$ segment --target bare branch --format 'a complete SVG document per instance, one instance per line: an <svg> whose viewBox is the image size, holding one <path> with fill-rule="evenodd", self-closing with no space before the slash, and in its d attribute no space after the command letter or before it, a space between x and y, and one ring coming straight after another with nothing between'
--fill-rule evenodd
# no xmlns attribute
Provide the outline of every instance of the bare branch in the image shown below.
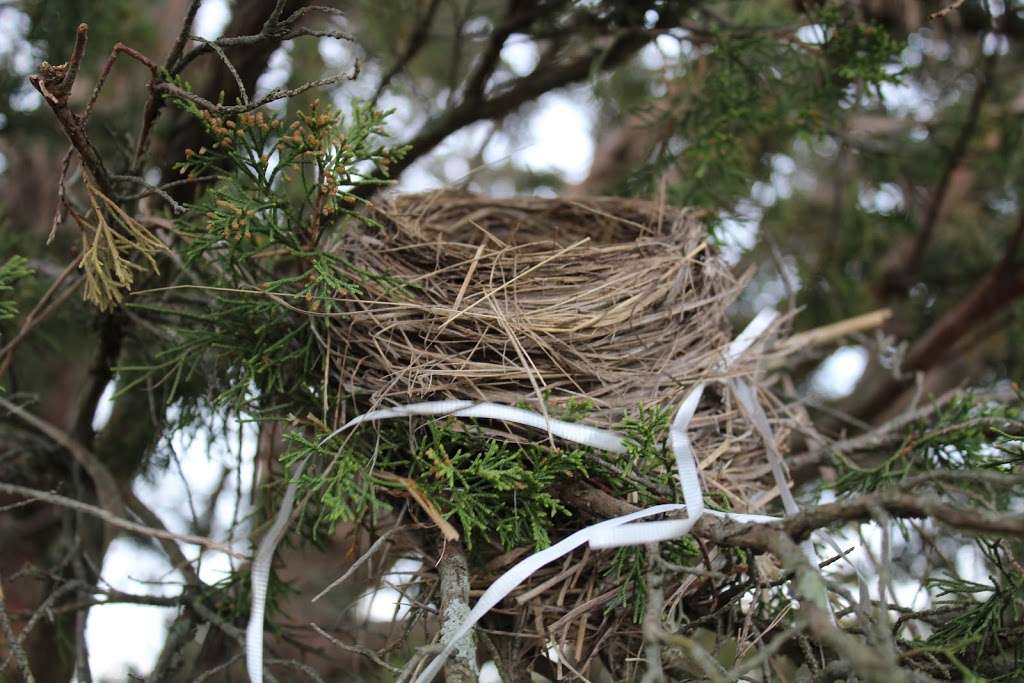
<svg viewBox="0 0 1024 683"><path fill-rule="evenodd" d="M469 573L467 560L460 541L445 542L442 557L438 565L441 590L441 633L452 633L456 631L469 613ZM479 676L476 653L475 633L468 633L457 647L444 669L446 681L453 683L476 683Z"/></svg>
<svg viewBox="0 0 1024 683"><path fill-rule="evenodd" d="M442 0L431 0L425 13L418 21L415 29L402 53L381 79L370 101L371 107L376 105L379 99L394 77L405 69L426 43L437 10Z"/></svg>
<svg viewBox="0 0 1024 683"><path fill-rule="evenodd" d="M190 4L185 16L177 37L165 61L165 66L169 71L173 71L175 64L180 58L189 39L196 16L202 2L202 0L191 0Z"/></svg>
<svg viewBox="0 0 1024 683"><path fill-rule="evenodd" d="M0 632L4 641L8 643L14 660L17 664L23 679L28 683L34 683L35 679L29 664L28 657L13 629L6 607L6 601L2 583L0 583Z"/></svg>
<svg viewBox="0 0 1024 683"><path fill-rule="evenodd" d="M358 76L361 67L357 61L350 74L339 74L326 78L308 82L291 89L275 89L258 100L234 106L218 105L201 96L168 82L161 82L155 86L155 90L164 94L186 100L205 110L222 115L240 114L257 109L270 103L282 99L291 98L309 90L331 86L345 80L355 80Z"/></svg>
<svg viewBox="0 0 1024 683"><path fill-rule="evenodd" d="M906 257L898 260L894 264L882 277L882 292L884 296L892 296L906 291L932 239L954 173L963 160L978 124L982 105L990 90L998 57L998 52L986 57L980 80L975 89L967 115L956 140L948 155L938 184L928 205L924 219Z"/></svg>
<svg viewBox="0 0 1024 683"><path fill-rule="evenodd" d="M489 97L481 100L466 100L430 120L406 143L407 149L405 156L393 164L390 170L391 177L396 178L412 163L429 152L452 133L477 121L503 117L527 103L550 91L584 80L596 70L609 70L625 62L651 40L651 35L646 32L625 31L619 35L606 47L594 47L578 57L561 64L540 63L530 74L514 80ZM377 188L368 186L361 194L371 194Z"/></svg>
<svg viewBox="0 0 1024 683"><path fill-rule="evenodd" d="M87 136L83 120L68 108L68 98L73 82L69 77L77 74L79 63L84 53L88 35L88 26L84 23L79 25L74 52L68 62L62 65L53 66L44 61L40 66L40 73L29 76L29 81L42 96L56 116L61 127L71 144L79 154L85 167L94 177L104 193L109 193L109 175L99 154Z"/></svg>
<svg viewBox="0 0 1024 683"><path fill-rule="evenodd" d="M483 98L487 82L497 66L504 44L513 33L524 31L533 21L537 14L535 1L509 0L504 21L492 32L485 48L472 72L467 79L461 99L465 102L480 102Z"/></svg>
<svg viewBox="0 0 1024 683"><path fill-rule="evenodd" d="M107 467L94 456L90 451L64 431L4 398L0 397L0 407L17 417L67 450L92 480L104 512L112 517L123 517L125 513L125 506L116 481Z"/></svg>
<svg viewBox="0 0 1024 683"><path fill-rule="evenodd" d="M161 529L144 526L115 515L104 509L65 496L0 481L0 490L10 495L23 496L74 510L97 518L113 527L144 536L171 541L176 541L196 545L227 554L245 560L247 556L211 539L189 534L180 534Z"/></svg>

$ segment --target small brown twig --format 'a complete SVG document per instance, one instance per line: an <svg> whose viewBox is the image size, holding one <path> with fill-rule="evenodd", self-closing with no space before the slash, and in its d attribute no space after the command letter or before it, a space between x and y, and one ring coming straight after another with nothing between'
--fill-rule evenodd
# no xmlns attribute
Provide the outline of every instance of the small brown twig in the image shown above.
<svg viewBox="0 0 1024 683"><path fill-rule="evenodd" d="M337 647L348 652L356 653L369 659L378 666L395 674L402 673L400 669L389 664L384 660L375 652L369 648L355 644L344 643L327 632L317 624L311 622L309 626L321 636Z"/></svg>
<svg viewBox="0 0 1024 683"><path fill-rule="evenodd" d="M114 518L122 518L125 513L125 505L118 485L110 471L98 458L80 443L61 429L4 398L0 397L0 407L12 414L62 447L71 454L73 458L91 478L104 513Z"/></svg>
<svg viewBox="0 0 1024 683"><path fill-rule="evenodd" d="M209 538L188 534L181 534L136 523L111 513L105 509L57 494L4 482L0 482L0 491L10 495L28 497L47 503L71 509L97 518L113 527L136 534L163 540L181 542L199 546L243 559L247 556Z"/></svg>
<svg viewBox="0 0 1024 683"><path fill-rule="evenodd" d="M4 641L8 643L14 660L17 664L23 679L26 683L34 683L35 679L29 663L28 657L19 639L14 632L6 607L5 598L2 583L0 583L0 632Z"/></svg>
<svg viewBox="0 0 1024 683"><path fill-rule="evenodd" d="M301 37L325 37L355 42L354 37L337 30L319 30L299 27L298 22L307 14L314 12L333 14L337 13L337 9L324 6L301 7L290 14L285 20L281 19L287 4L285 0L278 0L267 16L259 32L254 34L222 37L214 41L196 41L202 43L184 53L173 64L168 61L167 68L172 77L178 75L196 58L214 51L214 46L221 49L229 48L254 47L266 43L275 42L279 43ZM189 36L195 41L197 36Z"/></svg>
<svg viewBox="0 0 1024 683"><path fill-rule="evenodd" d="M57 277L22 320L18 332L0 350L0 378L4 375L11 364L16 347L23 341L36 326L42 322L81 285L84 280L80 277L54 297L54 294L68 277L79 265L81 261L80 256L72 260Z"/></svg>
<svg viewBox="0 0 1024 683"><path fill-rule="evenodd" d="M83 23L78 26L75 46L68 62L61 65L54 66L44 61L40 66L40 73L29 76L29 81L40 94L54 112L63 131L81 158L84 165L96 180L102 191L109 192L109 175L100 155L89 139L85 129L84 119L73 112L68 105L68 99L78 72L88 39L88 25Z"/></svg>
<svg viewBox="0 0 1024 683"><path fill-rule="evenodd" d="M292 98L311 89L321 88L335 85L345 80L356 80L360 71L360 64L356 62L352 71L348 74L338 74L325 78L305 83L297 87L289 89L280 88L273 90L260 99L243 104L230 106L226 105L218 105L192 92L186 90L170 82L159 82L153 88L158 92L171 97L176 97L190 102L202 109L222 115L230 115L239 114L255 110L277 100Z"/></svg>

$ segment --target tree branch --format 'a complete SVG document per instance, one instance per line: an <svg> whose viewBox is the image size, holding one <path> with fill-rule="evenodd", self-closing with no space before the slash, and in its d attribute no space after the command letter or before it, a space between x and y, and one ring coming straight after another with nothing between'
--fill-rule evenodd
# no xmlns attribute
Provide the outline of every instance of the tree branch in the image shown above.
<svg viewBox="0 0 1024 683"><path fill-rule="evenodd" d="M101 505L106 512L115 517L125 516L125 507L117 482L104 464L83 445L62 430L10 401L0 397L0 407L12 414L65 449L83 469L88 474L94 485Z"/></svg>
<svg viewBox="0 0 1024 683"><path fill-rule="evenodd" d="M67 508L92 516L111 526L136 534L169 541L177 541L199 546L224 553L242 559L246 559L245 555L211 539L190 534L180 534L136 523L114 514L103 508L95 506L64 496L4 482L0 482L0 491L10 495L26 497Z"/></svg>
<svg viewBox="0 0 1024 683"><path fill-rule="evenodd" d="M882 277L882 297L888 298L904 293L909 287L933 236L954 173L963 160L978 124L982 105L987 96L994 78L994 73L999 54L995 52L986 58L980 80L974 92L967 115L956 140L948 156L937 186L933 193L920 229L915 237L905 258L896 260Z"/></svg>
<svg viewBox="0 0 1024 683"><path fill-rule="evenodd" d="M374 107L393 78L404 70L426 43L437 10L442 0L431 0L424 15L418 21L415 29L402 53L382 77L370 101L370 106Z"/></svg>
<svg viewBox="0 0 1024 683"><path fill-rule="evenodd" d="M83 23L78 26L75 45L72 55L65 64L54 66L44 61L39 68L40 73L29 76L29 81L51 108L68 140L79 154L86 169L96 179L99 189L109 195L110 185L109 174L98 152L92 144L86 133L83 120L69 108L68 103L70 93L73 87L88 40L88 25Z"/></svg>
<svg viewBox="0 0 1024 683"><path fill-rule="evenodd" d="M842 410L863 420L869 421L882 413L912 383L915 372L928 370L945 357L952 348L973 328L989 319L1024 293L1024 267L1004 260L983 276L960 302L939 319L911 346L902 366L903 372L900 378L888 372L876 378L874 386L859 387Z"/></svg>
<svg viewBox="0 0 1024 683"><path fill-rule="evenodd" d="M548 92L583 80L597 70L609 70L625 62L651 40L650 32L627 31L621 33L606 47L593 47L581 56L561 64L540 64L529 74L514 80L487 98L464 100L427 122L405 145L407 149L405 156L390 167L390 176L396 178L415 161L432 150L452 133L477 121L503 117L529 102ZM369 185L360 190L363 196L373 193L378 188Z"/></svg>
<svg viewBox="0 0 1024 683"><path fill-rule="evenodd" d="M469 613L469 570L465 553L459 540L444 543L442 558L438 565L441 596L441 631L443 635L456 631ZM477 664L475 634L471 632L463 638L445 667L445 680L451 683L477 683L479 671Z"/></svg>

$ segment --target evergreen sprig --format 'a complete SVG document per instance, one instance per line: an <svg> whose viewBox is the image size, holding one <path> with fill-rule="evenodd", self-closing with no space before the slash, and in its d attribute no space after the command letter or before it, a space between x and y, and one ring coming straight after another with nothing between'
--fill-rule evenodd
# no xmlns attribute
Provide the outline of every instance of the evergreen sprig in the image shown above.
<svg viewBox="0 0 1024 683"><path fill-rule="evenodd" d="M0 267L0 321L14 319L17 315L18 308L17 299L8 294L14 292L14 287L20 280L30 277L35 271L28 266L27 258L19 255L12 255Z"/></svg>
<svg viewBox="0 0 1024 683"><path fill-rule="evenodd" d="M897 446L886 453L881 462L873 466L858 465L851 458L837 456L838 478L831 484L839 494L866 493L887 487L899 486L908 476L942 470L967 472L973 470L1010 471L1024 463L1024 451L1020 446L1020 431L1024 431L1024 415L1019 404L996 404L978 401L967 396L951 402L931 417L908 426ZM1004 421L1008 425L1018 425L1017 433L1008 433L999 427ZM965 481L962 490L979 492L979 487ZM1006 504L1005 495L993 504Z"/></svg>
<svg viewBox="0 0 1024 683"><path fill-rule="evenodd" d="M1019 562L1002 542L982 539L976 543L992 573L989 578L990 583L981 583L954 576L927 579L924 584L938 594L935 607L949 615L947 620L937 625L929 637L914 644L924 650L946 654L954 664L964 663L973 666L985 659L989 665L995 657L1005 673L991 680L1017 681L1024 678L1024 640L1021 636L1021 627L1024 622L1024 576Z"/></svg>

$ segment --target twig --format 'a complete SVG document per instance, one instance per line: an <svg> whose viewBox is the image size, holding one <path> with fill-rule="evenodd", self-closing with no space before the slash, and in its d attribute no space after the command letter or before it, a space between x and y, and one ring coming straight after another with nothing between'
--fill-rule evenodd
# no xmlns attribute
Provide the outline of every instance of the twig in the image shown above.
<svg viewBox="0 0 1024 683"><path fill-rule="evenodd" d="M184 647L195 636L196 626L192 614L184 610L177 617L167 630L167 634L156 663L147 679L147 683L160 683L167 680L171 680L175 673L180 667L182 662L182 651Z"/></svg>
<svg viewBox="0 0 1024 683"><path fill-rule="evenodd" d="M980 116L981 108L994 80L994 73L998 58L998 51L986 58L980 81L975 89L966 118L961 128L958 136L947 158L938 184L927 207L923 221L905 258L896 260L893 267L883 275L882 294L889 296L903 292L909 285L911 277L918 267L930 243L955 171L965 156L969 143L975 132Z"/></svg>
<svg viewBox="0 0 1024 683"><path fill-rule="evenodd" d="M72 260L58 276L29 312L25 316L18 331L0 351L0 377L5 374L13 358L14 350L29 333L76 290L83 280L79 278L55 297L54 294L71 273L76 269L81 261L81 255Z"/></svg>
<svg viewBox="0 0 1024 683"><path fill-rule="evenodd" d="M528 4L524 6L515 0L510 0L507 6L506 15L502 23L492 31L487 44L474 69L467 79L462 98L464 102L479 102L483 99L485 88L499 61L502 49L510 36L514 33L524 33L536 17L536 7Z"/></svg>
<svg viewBox="0 0 1024 683"><path fill-rule="evenodd" d="M186 582L191 586L197 587L203 585L196 571L175 542L168 538L158 538L161 547L173 566L184 574ZM156 514L141 502L135 495L133 491L129 490L126 495L127 501L130 508L141 521L150 528L155 529L165 534L171 533ZM192 535L196 538L207 538L204 536ZM221 548L230 548L230 546L221 544Z"/></svg>
<svg viewBox="0 0 1024 683"><path fill-rule="evenodd" d="M5 596L3 589L2 583L0 583L0 633L2 633L4 641L9 644L14 661L16 662L23 678L28 683L34 683L35 679L29 664L28 658L21 644L21 640L17 638L14 632L6 609Z"/></svg>
<svg viewBox="0 0 1024 683"><path fill-rule="evenodd" d="M965 3L965 0L954 0L953 2L937 11L930 14L929 18L933 20L940 19L957 10Z"/></svg>
<svg viewBox="0 0 1024 683"><path fill-rule="evenodd" d="M206 42L184 53L174 65L167 68L172 76L180 74L190 63L198 57L213 51L212 43L221 48L252 47L273 41L282 42L300 37L327 37L355 42L355 38L340 31L322 31L296 27L297 22L305 15L315 11L329 14L338 12L335 8L320 6L304 7L295 11L284 21L279 20L285 9L286 2L279 0L269 14L259 32L254 34L223 37L215 41Z"/></svg>
<svg viewBox="0 0 1024 683"><path fill-rule="evenodd" d="M824 581L815 568L811 566L803 552L790 536L778 530L767 530L767 546L779 559L785 567L796 575L792 585L799 600L798 613L805 619L811 633L852 665L855 670L867 680L882 683L910 683L912 679L908 672L895 666L871 647L853 636L843 631L831 621L827 608Z"/></svg>
<svg viewBox="0 0 1024 683"><path fill-rule="evenodd" d="M280 88L273 90L260 99L244 104L230 106L226 105L218 105L192 92L186 90L170 82L160 82L154 86L154 90L163 94L191 102L202 109L222 115L231 115L243 113L257 109L277 100L291 98L312 89L321 88L334 85L345 80L355 80L358 76L361 67L358 62L354 66L353 71L348 74L337 74L333 76L305 83L292 89L284 89Z"/></svg>
<svg viewBox="0 0 1024 683"><path fill-rule="evenodd" d="M238 87L242 105L249 104L249 97L243 81L237 70L216 41L210 41L198 36L192 36L193 40L209 45L211 49L220 59L234 79Z"/></svg>
<svg viewBox="0 0 1024 683"><path fill-rule="evenodd" d="M53 66L44 61L40 66L40 74L29 75L29 81L42 96L56 116L65 134L81 158L84 165L97 181L102 191L109 192L109 175L100 155L87 136L82 119L69 109L68 100L88 38L88 26L83 23L78 26L75 46L72 56L66 64Z"/></svg>
<svg viewBox="0 0 1024 683"><path fill-rule="evenodd" d="M370 101L370 108L375 107L379 99L394 77L403 71L426 43L437 10L442 0L431 0L424 15L417 21L417 25L401 55L396 59L394 63L382 77Z"/></svg>
<svg viewBox="0 0 1024 683"><path fill-rule="evenodd" d="M996 487L1009 488L1024 486L1024 474L1020 474L991 470L935 470L917 475L908 477L898 482L897 486L902 489L911 489L926 483L948 482L983 484Z"/></svg>
<svg viewBox="0 0 1024 683"><path fill-rule="evenodd" d="M190 4L177 37L165 61L165 66L169 72L173 72L175 65L180 58L188 41L197 14L201 4L202 0L191 0Z"/></svg>
<svg viewBox="0 0 1024 683"><path fill-rule="evenodd" d="M482 99L469 99L447 109L441 114L429 120L404 144L408 148L403 158L395 162L389 169L390 177L398 177L409 165L434 148L452 133L477 121L502 117L543 94L590 77L595 69L608 70L618 66L627 60L654 38L656 34L625 31L619 35L607 46L594 47L577 57L562 64L541 64L528 75L515 79L490 96ZM362 197L376 192L376 187L368 185L356 192ZM665 12L663 16L659 15L659 23L672 21L672 12Z"/></svg>
<svg viewBox="0 0 1024 683"><path fill-rule="evenodd" d="M242 654L238 653L233 656L224 662L203 672L195 679L195 683L201 683L205 681L224 670L229 668L237 662L242 659Z"/></svg>
<svg viewBox="0 0 1024 683"><path fill-rule="evenodd" d="M763 664L776 654L787 643L792 639L800 635L806 629L806 625L800 619L797 622L777 635L766 645L759 650L756 655L738 662L727 674L727 680L732 681L741 680L744 674ZM813 662L812 657L804 657L809 662Z"/></svg>
<svg viewBox="0 0 1024 683"><path fill-rule="evenodd" d="M390 536L399 529L396 527L387 531L383 534L372 544L368 550L359 557L356 561L351 564L341 576L333 581L319 593L312 598L310 602L315 602L321 598L334 588L348 580L367 560L375 554L377 550L387 542Z"/></svg>
<svg viewBox="0 0 1024 683"><path fill-rule="evenodd" d="M457 530L444 517L427 496L423 494L415 480L406 477L402 477L385 472L378 472L374 474L379 478L398 483L407 491L409 495L421 508L440 530L446 541L453 542L459 540L460 536Z"/></svg>
<svg viewBox="0 0 1024 683"><path fill-rule="evenodd" d="M71 454L75 461L79 463L92 480L104 513L115 519L124 516L125 506L116 481L107 467L80 443L65 432L48 422L4 398L0 397L0 407L14 415L61 446ZM32 488L24 491L34 491Z"/></svg>
<svg viewBox="0 0 1024 683"><path fill-rule="evenodd" d="M334 645L346 651L358 654L369 659L375 664L393 673L402 673L400 668L390 665L385 661L375 652L369 648L354 644L348 644L341 641L328 633L315 623L310 622L310 627L323 637Z"/></svg>
<svg viewBox="0 0 1024 683"><path fill-rule="evenodd" d="M874 311L802 332L778 342L772 352L786 355L801 351L812 346L821 346L851 335L880 327L892 316L892 310L888 308L882 308ZM778 358L769 367L777 367L782 365L786 362L784 358Z"/></svg>
<svg viewBox="0 0 1024 683"><path fill-rule="evenodd" d="M646 548L647 569L646 574L646 600L643 624L644 648L646 667L641 683L660 683L666 680L662 660L660 635L662 631L661 616L664 606L663 576L657 561L660 556L657 544L649 544ZM714 680L714 672L708 674Z"/></svg>
<svg viewBox="0 0 1024 683"><path fill-rule="evenodd" d="M443 641L448 641L451 634L458 630L470 611L469 601L469 573L467 559L459 541L446 542L438 568L441 596L441 625L440 629ZM460 642L444 667L445 680L451 683L476 683L479 676L476 653L475 635L471 631Z"/></svg>
<svg viewBox="0 0 1024 683"><path fill-rule="evenodd" d="M176 215L180 215L186 212L185 208L160 187L150 184L141 177L130 175L113 175L110 180L128 182L139 185L145 188L145 192L131 198L136 198L150 194L156 194L170 205L171 209ZM126 197L121 199L127 199Z"/></svg>
<svg viewBox="0 0 1024 683"><path fill-rule="evenodd" d="M904 493L883 492L860 496L852 499L808 508L796 515L787 518L780 524L793 539L804 539L811 531L844 521L867 521L873 518L876 510L881 509L896 517L909 518L930 517L947 526L970 533L1004 535L1024 537L1024 517L1019 514L990 512L985 510L960 508L939 502L930 497L916 496Z"/></svg>
<svg viewBox="0 0 1024 683"><path fill-rule="evenodd" d="M144 536L196 545L244 559L245 555L211 539L189 534L181 534L142 525L115 515L105 509L57 494L4 482L0 482L0 491L11 495L27 497L87 514L97 518L116 528Z"/></svg>

